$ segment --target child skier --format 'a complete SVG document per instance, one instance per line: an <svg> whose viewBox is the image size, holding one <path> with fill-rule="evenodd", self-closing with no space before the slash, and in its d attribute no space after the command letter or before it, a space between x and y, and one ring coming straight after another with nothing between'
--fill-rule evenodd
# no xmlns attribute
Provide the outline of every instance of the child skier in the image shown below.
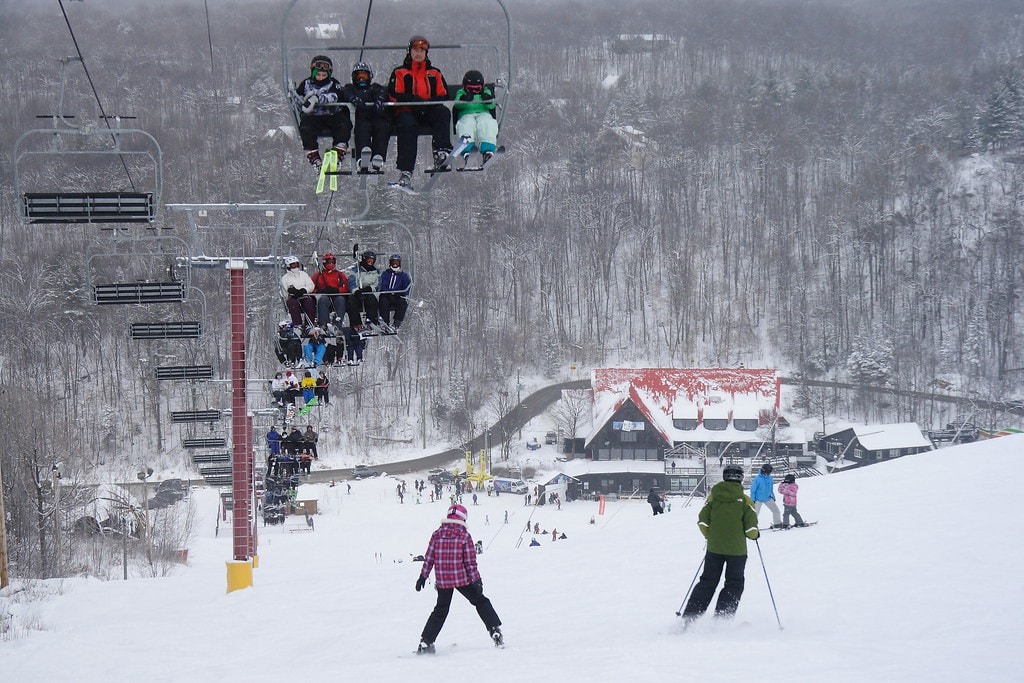
<svg viewBox="0 0 1024 683"><path fill-rule="evenodd" d="M462 80L462 86L456 94L452 110L456 121L455 130L458 137L468 136L472 141L461 154L464 158L478 146L484 164L492 158L497 148L496 141L498 129L493 87L484 83L483 75L478 70L468 70Z"/></svg>
<svg viewBox="0 0 1024 683"><path fill-rule="evenodd" d="M454 590L458 590L476 609L496 646L503 647L503 638L500 628L501 622L489 599L484 596L481 577L477 565L477 551L473 540L466 527L467 509L458 503L449 507L446 517L441 525L432 535L424 557L423 565L415 586L416 591L422 590L432 569L434 570L437 602L423 629L417 652L423 654L435 652L434 643L443 626L449 611Z"/></svg>
<svg viewBox="0 0 1024 683"><path fill-rule="evenodd" d="M787 474L784 479L784 483L780 484L778 488L779 493L783 496L784 511L783 518L783 526L788 528L790 514L795 518L795 527L802 527L806 525L797 510L797 498L799 486L795 482L795 474Z"/></svg>
<svg viewBox="0 0 1024 683"><path fill-rule="evenodd" d="M339 161L343 159L348 150L347 144L352 131L352 123L347 107L325 105L341 103L342 85L332 77L333 64L330 58L324 55L318 55L312 58L310 66L311 74L295 89L295 99L300 110L299 129L300 138L308 160L318 173L322 164L317 138L321 135L332 137L333 150L337 152Z"/></svg>
<svg viewBox="0 0 1024 683"><path fill-rule="evenodd" d="M346 84L342 89L343 98L355 107L354 140L355 148L359 153L359 173L381 172L386 158L388 142L390 134L390 118L385 109L385 103L389 98L387 90L383 85L372 83L373 73L370 67L364 62L359 62L353 66L350 84Z"/></svg>

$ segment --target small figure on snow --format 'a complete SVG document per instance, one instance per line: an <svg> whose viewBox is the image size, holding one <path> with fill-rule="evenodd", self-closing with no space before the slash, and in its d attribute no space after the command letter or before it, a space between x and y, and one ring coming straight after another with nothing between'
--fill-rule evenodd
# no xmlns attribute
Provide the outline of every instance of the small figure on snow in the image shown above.
<svg viewBox="0 0 1024 683"><path fill-rule="evenodd" d="M771 464L765 463L761 468L759 474L752 480L749 497L753 500L755 512L759 513L762 505L766 506L772 512L773 520L772 528L776 528L782 525L780 510L775 500L773 479L771 475L773 468Z"/></svg>
<svg viewBox="0 0 1024 683"><path fill-rule="evenodd" d="M647 498L647 502L651 505L653 513L655 516L664 512L661 499L655 488L650 488L648 497Z"/></svg>
<svg viewBox="0 0 1024 683"><path fill-rule="evenodd" d="M496 117L496 107L492 85L485 84L483 75L478 70L468 70L462 80L462 87L457 91L451 113L455 119L455 132L458 137L468 136L471 141L463 151L461 156L466 157L478 147L482 158L482 163L489 161L494 155L497 149L498 124Z"/></svg>
<svg viewBox="0 0 1024 683"><path fill-rule="evenodd" d="M389 99L387 90L383 85L372 83L373 73L368 64L360 62L353 66L350 83L342 87L343 98L355 107L354 140L355 149L359 154L359 172L364 173L371 172L378 173L382 170L386 157L391 125L389 113L385 110L385 104Z"/></svg>
<svg viewBox="0 0 1024 683"><path fill-rule="evenodd" d="M787 474L784 478L784 482L778 486L779 493L783 496L784 513L783 516L783 526L788 528L790 515L794 518L796 527L802 527L806 525L797 510L797 498L799 486L795 482L795 474Z"/></svg>
<svg viewBox="0 0 1024 683"><path fill-rule="evenodd" d="M407 188L411 185L417 150L417 142L420 126L425 125L431 132L435 168L443 166L452 149L450 133L451 113L443 104L403 106L396 107L394 128L397 139L397 166L400 173L399 185ZM407 54L402 64L391 72L388 84L388 91L392 101L402 103L440 102L449 98L448 87L441 71L434 67L428 58L429 41L421 36L414 36L410 39Z"/></svg>
<svg viewBox="0 0 1024 683"><path fill-rule="evenodd" d="M707 610L724 570L725 574L725 584L719 595L715 611L716 616L729 617L735 615L744 587L744 573L747 556L746 539L756 540L759 536L756 514L742 487L743 469L737 465L728 465L723 472L723 481L713 487L698 516L698 527L707 540L707 548L703 564L703 572L684 609L682 616L688 622L693 621Z"/></svg>
<svg viewBox="0 0 1024 683"><path fill-rule="evenodd" d="M440 526L432 535L425 553L423 565L415 586L417 591L422 590L432 569L434 571L437 602L423 629L417 652L421 654L434 652L434 643L446 620L454 591L458 590L476 609L496 646L503 646L503 638L500 628L501 622L490 601L483 593L482 581L477 564L477 551L473 540L466 526L468 511L464 506L455 504L449 507L445 518Z"/></svg>
<svg viewBox="0 0 1024 683"><path fill-rule="evenodd" d="M342 85L332 77L333 61L326 55L316 55L311 61L310 66L311 74L295 89L295 99L300 111L298 130L304 151L310 163L318 173L322 164L318 143L318 135L328 135L332 138L333 150L337 152L339 161L344 158L348 150L347 144L352 132L352 122L347 108L342 106L326 106L339 103L342 99Z"/></svg>

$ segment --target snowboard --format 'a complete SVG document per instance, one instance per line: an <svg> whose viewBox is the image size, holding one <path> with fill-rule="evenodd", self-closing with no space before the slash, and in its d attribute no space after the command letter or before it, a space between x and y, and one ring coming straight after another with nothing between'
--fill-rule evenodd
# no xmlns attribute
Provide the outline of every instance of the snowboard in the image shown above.
<svg viewBox="0 0 1024 683"><path fill-rule="evenodd" d="M310 412L312 408L318 405L318 399L314 396L310 401L306 403L298 412L298 417L305 417Z"/></svg>
<svg viewBox="0 0 1024 683"><path fill-rule="evenodd" d="M786 531L795 529L800 528L804 528L816 525L819 522L815 521L810 522L806 522L801 526L791 525L787 527L777 527L759 528L759 532L770 531Z"/></svg>

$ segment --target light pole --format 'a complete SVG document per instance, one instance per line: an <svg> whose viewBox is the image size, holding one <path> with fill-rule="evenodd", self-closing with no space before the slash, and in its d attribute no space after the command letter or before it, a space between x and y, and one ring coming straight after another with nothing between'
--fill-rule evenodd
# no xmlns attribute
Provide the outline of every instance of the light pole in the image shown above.
<svg viewBox="0 0 1024 683"><path fill-rule="evenodd" d="M853 444L856 441L865 436L870 436L881 433L885 430L876 430L876 431L860 434L854 433L854 437L847 444L838 457L833 460L831 470L830 468L830 473L835 471L837 464L842 462L845 458L845 454Z"/></svg>
<svg viewBox="0 0 1024 683"><path fill-rule="evenodd" d="M54 494L54 516L55 532L54 537L56 549L57 567L57 571L58 575L62 575L62 548L61 533L60 510L60 463L55 463L52 467L51 474L51 478Z"/></svg>
<svg viewBox="0 0 1024 683"><path fill-rule="evenodd" d="M8 573L8 556L6 536L5 511L3 496L3 486L2 469L0 469L0 589L5 588L9 584ZM0 465L2 465L2 457L0 457Z"/></svg>
<svg viewBox="0 0 1024 683"><path fill-rule="evenodd" d="M148 562L152 565L152 539L150 527L147 480L153 473L153 469L145 466L136 474L142 485L142 493L144 501L145 519L145 527L147 558Z"/></svg>
<svg viewBox="0 0 1024 683"><path fill-rule="evenodd" d="M522 423L520 419L521 401L521 392L523 388L521 381L520 369L517 367L517 391L516 414L516 419L519 424L518 435L518 440L522 440Z"/></svg>

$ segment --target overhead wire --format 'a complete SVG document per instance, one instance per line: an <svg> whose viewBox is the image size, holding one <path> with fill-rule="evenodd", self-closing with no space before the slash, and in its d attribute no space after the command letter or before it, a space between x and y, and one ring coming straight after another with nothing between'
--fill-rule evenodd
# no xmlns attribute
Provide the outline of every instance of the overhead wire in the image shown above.
<svg viewBox="0 0 1024 683"><path fill-rule="evenodd" d="M110 119L107 115L86 63L62 0L58 0L59 5L80 62L99 109L101 117L108 129L112 130L110 123ZM121 161L122 165L133 191L136 189L134 181L123 154L119 153L118 155ZM116 137L112 135L112 139L117 143Z"/></svg>

